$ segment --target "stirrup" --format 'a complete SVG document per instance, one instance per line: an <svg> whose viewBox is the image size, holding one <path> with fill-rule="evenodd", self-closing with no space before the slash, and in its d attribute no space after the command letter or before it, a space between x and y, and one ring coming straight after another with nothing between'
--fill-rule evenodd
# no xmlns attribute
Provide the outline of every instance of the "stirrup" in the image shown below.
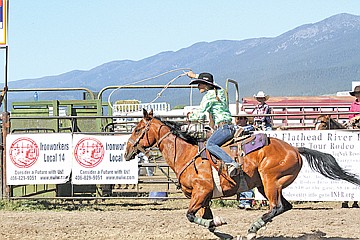
<svg viewBox="0 0 360 240"><path fill-rule="evenodd" d="M227 164L227 171L229 176L232 177L239 175L240 171L238 170L241 168L236 168L235 166L231 164Z"/></svg>
<svg viewBox="0 0 360 240"><path fill-rule="evenodd" d="M243 135L244 130L242 126L241 128L239 125L239 127L236 131L234 135L234 138L237 138Z"/></svg>

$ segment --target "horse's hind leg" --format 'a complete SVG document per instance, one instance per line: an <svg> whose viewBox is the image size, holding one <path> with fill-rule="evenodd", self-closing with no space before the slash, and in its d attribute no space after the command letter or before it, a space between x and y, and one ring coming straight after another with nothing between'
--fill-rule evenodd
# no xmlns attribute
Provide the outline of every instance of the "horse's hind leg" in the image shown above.
<svg viewBox="0 0 360 240"><path fill-rule="evenodd" d="M267 213L264 214L252 224L248 230L248 239L252 239L255 238L257 231L264 226L269 222L276 216L281 214L286 211L292 209L292 205L282 196L282 189L274 189L271 191L268 190L266 195L263 187L258 187L259 192L264 196L268 196L267 197L269 201L270 209Z"/></svg>

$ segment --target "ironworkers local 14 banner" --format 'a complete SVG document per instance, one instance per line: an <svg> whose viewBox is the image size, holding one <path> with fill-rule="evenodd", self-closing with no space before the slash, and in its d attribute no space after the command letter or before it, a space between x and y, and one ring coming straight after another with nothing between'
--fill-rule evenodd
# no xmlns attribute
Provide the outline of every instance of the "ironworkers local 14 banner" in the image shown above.
<svg viewBox="0 0 360 240"><path fill-rule="evenodd" d="M7 153L6 164L6 169L7 185L13 185L36 184L58 184L67 182L69 179L71 171L72 156L71 152L72 144L72 134L60 133L58 134L29 134L25 135L15 134L11 134L7 136L7 144L6 149Z"/></svg>
<svg viewBox="0 0 360 240"><path fill-rule="evenodd" d="M71 179L73 184L138 184L138 162L136 158L130 161L124 161L125 146L129 136L120 135L118 136L80 135L74 135L67 133L55 133L53 134L9 134L7 137L7 184L12 185L35 184L57 184L64 183Z"/></svg>
<svg viewBox="0 0 360 240"><path fill-rule="evenodd" d="M73 140L73 150L72 183L75 184L138 184L138 161L134 159L130 161L125 161L124 158L126 143L130 135L106 136L85 135L81 134L82 135L74 135Z"/></svg>

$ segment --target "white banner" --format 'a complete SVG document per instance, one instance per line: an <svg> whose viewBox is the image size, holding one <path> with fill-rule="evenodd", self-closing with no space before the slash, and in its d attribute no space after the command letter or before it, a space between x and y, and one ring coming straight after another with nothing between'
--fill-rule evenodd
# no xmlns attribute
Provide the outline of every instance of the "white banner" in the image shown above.
<svg viewBox="0 0 360 240"><path fill-rule="evenodd" d="M127 141L129 137L128 135L108 136L85 135L81 134L82 135L74 135L73 140L73 165L72 184L138 184L138 160L124 161L124 155Z"/></svg>
<svg viewBox="0 0 360 240"><path fill-rule="evenodd" d="M360 131L323 130L321 131L268 131L264 133L282 140L296 147L305 147L323 152L328 153L334 156L341 167L351 173L355 173L360 177ZM284 197L289 200L314 201L343 201L360 200L360 187L341 180L332 180L321 175L321 174L311 170L303 156L303 167L295 181L288 187L284 191Z"/></svg>
<svg viewBox="0 0 360 240"><path fill-rule="evenodd" d="M72 138L71 134L11 134L7 136L6 151L7 155L6 162L6 168L7 184L10 185L37 184L59 184L67 182L70 176L72 157L71 152L72 142Z"/></svg>
<svg viewBox="0 0 360 240"><path fill-rule="evenodd" d="M124 154L128 135L110 136L88 135L72 135L68 133L57 133L55 134L11 134L7 136L6 158L7 178L7 185L40 184L55 184L64 183L69 180L70 173L72 170L72 183L77 184L138 184L138 163L136 159L129 161L124 161ZM360 175L360 131L323 130L325 131L268 131L267 134L283 140L296 147L305 147L329 153L337 159L338 164L349 172ZM284 197L289 200L312 201L343 201L360 200L360 188L344 181L331 180L310 169L305 159L303 159L303 167L295 181L284 190ZM258 193L256 198L261 199Z"/></svg>

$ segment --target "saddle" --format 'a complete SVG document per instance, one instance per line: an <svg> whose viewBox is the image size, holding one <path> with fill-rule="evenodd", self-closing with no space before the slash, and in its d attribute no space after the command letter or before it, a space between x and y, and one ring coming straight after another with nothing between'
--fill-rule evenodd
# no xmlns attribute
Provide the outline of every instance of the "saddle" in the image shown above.
<svg viewBox="0 0 360 240"><path fill-rule="evenodd" d="M250 153L259 149L269 144L269 139L267 135L263 133L257 133L259 134L255 134L240 136L236 136L230 142L226 143L227 144L222 147L228 147L230 150L230 155L231 157L242 165L243 163L243 157Z"/></svg>
<svg viewBox="0 0 360 240"><path fill-rule="evenodd" d="M220 176L226 179L234 186L238 183L237 192L239 193L249 189L246 181L244 172L241 170L239 174L233 178L230 177L227 172L226 167L223 161L216 158L209 153L205 148L205 141L201 141L198 145L199 145L199 153L203 159L210 159L211 168L214 181L214 189L212 198L218 198L223 196L223 191L225 190L222 186ZM261 133L257 134L247 135L243 135L235 133L234 138L222 146L231 157L241 165L243 165L243 160L244 156L265 146L269 144L269 139L266 134Z"/></svg>
<svg viewBox="0 0 360 240"><path fill-rule="evenodd" d="M269 139L267 135L263 133L253 134L242 135L242 129L238 129L236 133L234 134L234 138L223 144L222 146L229 155L236 161L242 165L243 163L243 157L250 153L259 149L269 144ZM215 165L217 163L218 159L211 155L205 148L206 143L203 139L203 141L199 141L198 147L200 152L203 159L211 159Z"/></svg>

